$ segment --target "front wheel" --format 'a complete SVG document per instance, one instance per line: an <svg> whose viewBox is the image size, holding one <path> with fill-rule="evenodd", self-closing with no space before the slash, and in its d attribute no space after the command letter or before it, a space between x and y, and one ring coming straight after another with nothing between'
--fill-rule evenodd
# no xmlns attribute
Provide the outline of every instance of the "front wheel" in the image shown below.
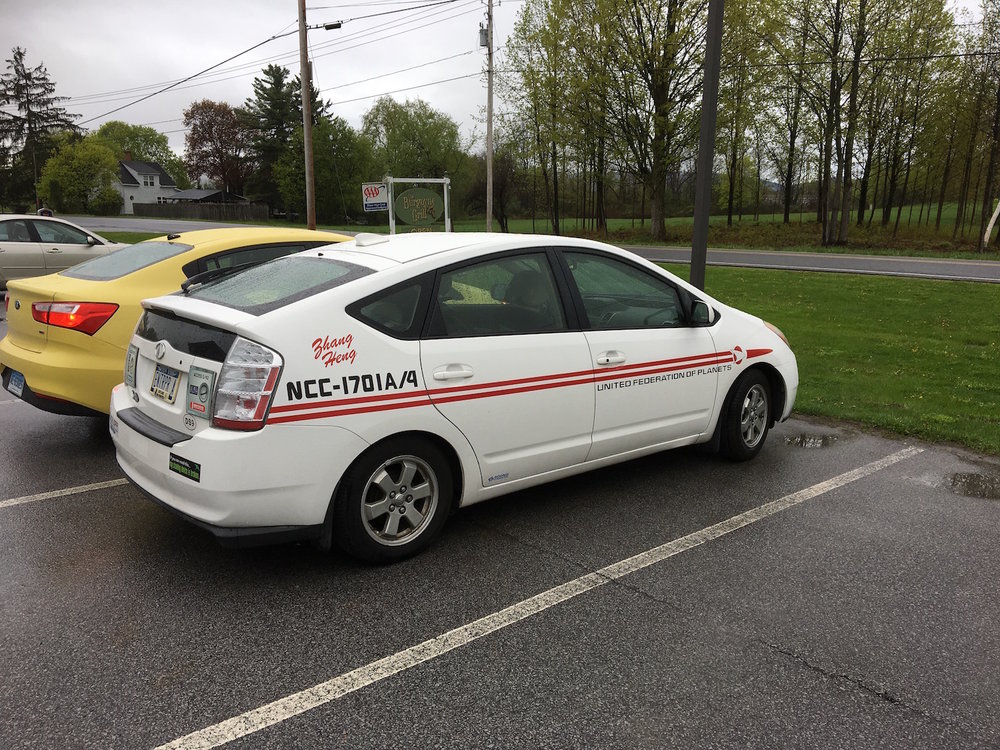
<svg viewBox="0 0 1000 750"><path fill-rule="evenodd" d="M770 421L770 386L766 377L759 370L751 370L743 375L735 384L720 419L721 438L720 447L721 454L733 460L744 461L754 457L762 448L769 429Z"/></svg>
<svg viewBox="0 0 1000 750"><path fill-rule="evenodd" d="M345 474L335 499L332 536L346 553L369 562L386 563L406 558L426 548L441 530L450 509L452 494L452 481L447 460L438 448L425 439L391 439L375 446L358 458Z"/></svg>

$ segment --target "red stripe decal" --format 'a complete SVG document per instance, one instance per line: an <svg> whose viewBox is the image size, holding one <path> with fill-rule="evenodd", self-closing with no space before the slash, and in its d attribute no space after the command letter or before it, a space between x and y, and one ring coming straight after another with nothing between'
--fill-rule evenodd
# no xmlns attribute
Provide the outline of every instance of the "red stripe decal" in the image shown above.
<svg viewBox="0 0 1000 750"><path fill-rule="evenodd" d="M568 387L690 369L734 362L733 352L717 352L708 354L623 365L617 367L586 370L459 386L454 386L396 394L387 394L309 403L286 404L272 408L267 424L278 424L440 404ZM761 356L771 350L750 350L748 356ZM309 412L281 416L289 412Z"/></svg>
<svg viewBox="0 0 1000 750"><path fill-rule="evenodd" d="M748 360L750 359L770 354L773 350L769 348L767 349L748 349L746 355Z"/></svg>

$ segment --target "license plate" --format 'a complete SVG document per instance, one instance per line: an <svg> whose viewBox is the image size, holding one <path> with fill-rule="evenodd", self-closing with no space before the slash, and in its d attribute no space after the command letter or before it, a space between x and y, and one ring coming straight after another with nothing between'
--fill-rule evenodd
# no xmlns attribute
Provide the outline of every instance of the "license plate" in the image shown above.
<svg viewBox="0 0 1000 750"><path fill-rule="evenodd" d="M18 397L22 396L25 380L23 375L18 371L13 371L12 369L7 388L9 392Z"/></svg>
<svg viewBox="0 0 1000 750"><path fill-rule="evenodd" d="M153 395L162 400L171 404L175 402L180 372L174 369L161 364L157 364L155 370L150 390Z"/></svg>

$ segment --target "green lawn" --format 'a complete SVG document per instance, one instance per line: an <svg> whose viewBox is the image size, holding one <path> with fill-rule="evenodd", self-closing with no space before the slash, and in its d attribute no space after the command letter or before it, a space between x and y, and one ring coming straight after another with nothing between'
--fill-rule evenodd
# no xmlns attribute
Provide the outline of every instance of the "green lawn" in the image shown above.
<svg viewBox="0 0 1000 750"><path fill-rule="evenodd" d="M954 442L982 452L1000 456L1000 385L997 367L1000 357L1000 285L710 267L706 271L706 290L718 299L755 314L778 326L788 337L798 359L801 383L796 405L796 412L850 421L932 441ZM687 277L688 266L666 266L675 273Z"/></svg>

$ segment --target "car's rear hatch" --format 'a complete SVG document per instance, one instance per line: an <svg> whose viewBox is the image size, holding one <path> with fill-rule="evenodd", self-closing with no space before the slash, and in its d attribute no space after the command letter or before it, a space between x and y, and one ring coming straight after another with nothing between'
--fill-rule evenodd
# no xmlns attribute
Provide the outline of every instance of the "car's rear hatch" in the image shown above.
<svg viewBox="0 0 1000 750"><path fill-rule="evenodd" d="M40 302L50 302L54 300L55 288L59 286L60 277L53 275L13 281L8 284L7 321L7 335L8 343L32 352L43 352L47 341L48 326L35 320L32 314L32 304Z"/></svg>
<svg viewBox="0 0 1000 750"><path fill-rule="evenodd" d="M8 286L8 343L29 351L39 353L43 352L52 335L64 334L79 338L80 333L63 329L54 329L48 325L35 319L32 306L40 303L63 302L105 302L115 295L107 282L76 279L56 274L12 281Z"/></svg>
<svg viewBox="0 0 1000 750"><path fill-rule="evenodd" d="M209 425L212 417L216 383L227 356L238 336L236 330L240 324L254 316L212 304L179 298L157 298L154 304L144 303L145 310L139 322L126 360L125 381L134 388L139 400L136 408L150 421L175 430L183 430L189 435Z"/></svg>

